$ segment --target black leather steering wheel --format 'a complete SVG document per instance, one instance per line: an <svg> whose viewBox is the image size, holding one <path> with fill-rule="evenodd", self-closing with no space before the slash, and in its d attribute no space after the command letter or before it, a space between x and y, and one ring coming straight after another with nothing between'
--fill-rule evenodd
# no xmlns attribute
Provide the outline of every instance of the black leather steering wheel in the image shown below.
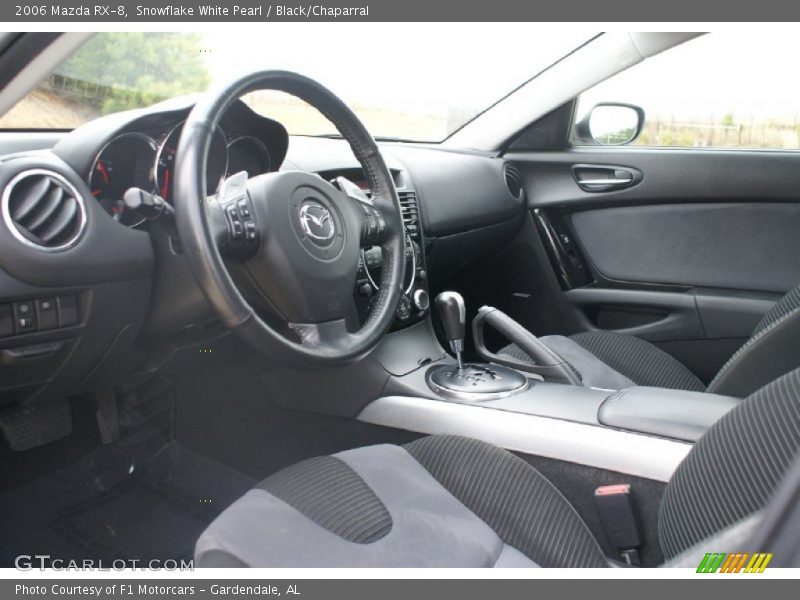
<svg viewBox="0 0 800 600"><path fill-rule="evenodd" d="M353 112L329 90L309 78L287 71L263 71L250 74L200 98L185 122L176 154L174 201L178 233L189 266L202 291L227 328L235 332L255 350L284 365L297 368L314 368L345 365L361 358L374 348L391 325L402 290L405 265L405 233L400 205L392 176L373 138ZM331 121L351 147L362 168L372 194L369 200L356 187L340 177L337 187L312 173L284 170L247 179L245 173L232 175L212 198L206 195L206 161L217 124L228 106L243 95L254 90L279 90L307 101ZM358 327L354 295L361 246L381 245L383 256L380 286L364 324ZM262 318L256 307L286 323L284 331Z"/></svg>

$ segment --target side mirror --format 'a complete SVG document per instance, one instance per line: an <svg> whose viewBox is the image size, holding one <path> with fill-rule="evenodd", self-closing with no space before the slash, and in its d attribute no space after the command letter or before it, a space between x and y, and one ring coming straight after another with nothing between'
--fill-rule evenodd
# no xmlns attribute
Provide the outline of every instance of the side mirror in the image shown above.
<svg viewBox="0 0 800 600"><path fill-rule="evenodd" d="M598 103L576 126L576 137L585 143L601 145L625 145L635 140L641 132L644 125L645 114L643 109L634 105L619 103Z"/></svg>

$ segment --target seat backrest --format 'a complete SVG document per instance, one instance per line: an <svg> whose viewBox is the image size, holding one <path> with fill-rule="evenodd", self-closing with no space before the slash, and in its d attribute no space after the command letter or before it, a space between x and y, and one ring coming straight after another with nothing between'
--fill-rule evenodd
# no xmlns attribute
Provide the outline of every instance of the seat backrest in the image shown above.
<svg viewBox="0 0 800 600"><path fill-rule="evenodd" d="M800 285L781 298L765 315L757 325L748 341L738 350L722 368L708 386L707 392L738 397L744 397L784 374L800 366Z"/></svg>
<svg viewBox="0 0 800 600"><path fill-rule="evenodd" d="M674 557L694 544L730 526L764 507L800 451L800 369L795 369L753 393L711 427L682 462L667 485L658 515L658 535L666 559Z"/></svg>
<svg viewBox="0 0 800 600"><path fill-rule="evenodd" d="M800 284L781 298L764 316L759 322L751 335L751 339L760 335L786 316L796 311L800 310Z"/></svg>

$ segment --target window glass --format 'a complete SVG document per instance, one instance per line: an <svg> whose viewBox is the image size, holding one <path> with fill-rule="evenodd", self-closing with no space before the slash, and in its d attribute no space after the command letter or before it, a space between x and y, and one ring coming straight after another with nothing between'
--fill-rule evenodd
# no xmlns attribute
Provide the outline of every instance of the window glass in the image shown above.
<svg viewBox="0 0 800 600"><path fill-rule="evenodd" d="M351 106L374 136L419 141L440 141L508 93L595 35L587 30L553 31L531 30L530 24L520 23L491 31L479 24L414 24L398 37L394 24L337 24L283 23L257 31L252 28L233 38L226 32L160 33L119 32L98 34L42 81L41 85L0 119L0 128L49 129L71 129L104 114L151 105L168 98L205 91L212 84L231 78L237 72L271 68L293 70L319 80ZM335 135L335 128L308 104L285 94L256 92L244 98L254 109L283 123L293 135ZM516 59L498 69L498 48Z"/></svg>
<svg viewBox="0 0 800 600"><path fill-rule="evenodd" d="M579 99L576 122L580 122L598 102L622 102L639 106L645 110L645 126L633 145L672 147L772 149L794 150L800 148L800 81L787 66L794 63L800 51L800 39L779 30L764 30L764 32L732 32L707 34L642 62L585 92Z"/></svg>

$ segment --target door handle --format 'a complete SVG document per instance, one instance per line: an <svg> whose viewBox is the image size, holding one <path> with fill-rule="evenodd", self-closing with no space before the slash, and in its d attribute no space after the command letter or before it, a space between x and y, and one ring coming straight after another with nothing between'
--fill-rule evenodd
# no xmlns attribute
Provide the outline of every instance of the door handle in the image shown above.
<svg viewBox="0 0 800 600"><path fill-rule="evenodd" d="M583 187L601 185L611 187L624 187L630 184L633 180L632 176L625 178L611 178L589 179L581 179L577 182Z"/></svg>
<svg viewBox="0 0 800 600"><path fill-rule="evenodd" d="M572 170L576 182L581 189L588 192L599 192L623 189L637 184L643 179L641 172L633 168L607 165L573 165Z"/></svg>

